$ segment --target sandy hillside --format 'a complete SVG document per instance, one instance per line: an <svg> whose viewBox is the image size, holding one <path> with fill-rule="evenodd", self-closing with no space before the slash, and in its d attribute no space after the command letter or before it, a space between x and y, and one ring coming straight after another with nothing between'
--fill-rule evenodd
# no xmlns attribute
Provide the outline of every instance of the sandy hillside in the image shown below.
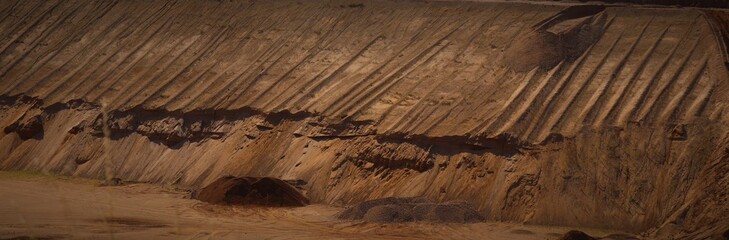
<svg viewBox="0 0 729 240"><path fill-rule="evenodd" d="M342 207L384 197L425 197L437 202L467 201L488 221L597 228L647 234L657 238L700 238L724 233L729 223L729 94L729 15L726 10L582 4L536 4L500 2L358 1L205 1L84 1L0 0L0 168L101 179L107 177L198 190L224 176L276 178L299 183L301 192L314 204Z"/></svg>

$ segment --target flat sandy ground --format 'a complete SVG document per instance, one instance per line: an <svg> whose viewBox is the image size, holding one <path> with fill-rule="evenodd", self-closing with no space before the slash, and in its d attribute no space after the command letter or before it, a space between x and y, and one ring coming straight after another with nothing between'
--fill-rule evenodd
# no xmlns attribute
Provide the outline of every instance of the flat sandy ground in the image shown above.
<svg viewBox="0 0 729 240"><path fill-rule="evenodd" d="M109 187L99 186L99 181L11 172L0 172L0 239L20 237L32 237L42 239L258 239L481 239L555 239L570 228L524 225L492 222L472 224L434 224L414 223L389 225L340 221L333 217L341 208L318 205L296 208L263 208L216 206L190 199L187 193L149 184L137 184ZM604 231L579 229L598 236L609 233Z"/></svg>

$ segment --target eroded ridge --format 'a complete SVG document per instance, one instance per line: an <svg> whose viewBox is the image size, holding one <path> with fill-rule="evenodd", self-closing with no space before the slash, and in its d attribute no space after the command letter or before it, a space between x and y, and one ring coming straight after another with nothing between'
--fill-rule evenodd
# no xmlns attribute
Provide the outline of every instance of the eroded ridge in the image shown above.
<svg viewBox="0 0 729 240"><path fill-rule="evenodd" d="M230 110L247 108L265 112L309 112L334 120L372 121L379 132L437 136L495 136L506 134L534 143L543 142L550 134L573 135L587 126L624 126L629 123L685 123L695 116L720 117L726 97L714 90L724 88L726 72L719 55L721 49L712 34L710 21L700 10L669 10L633 9L625 11L597 6L541 6L537 8L519 4L374 2L355 7L323 3L307 3L297 8L285 7L295 2L257 3L252 2L214 3L191 1L183 4L118 1L79 4L73 1L8 1L3 4L4 17L0 27L6 36L1 43L0 94L7 96L22 94L43 99L49 104L80 99L97 104L104 102L112 109L141 109L190 112L201 109ZM535 46L547 52L532 58L520 58L520 52Z"/></svg>

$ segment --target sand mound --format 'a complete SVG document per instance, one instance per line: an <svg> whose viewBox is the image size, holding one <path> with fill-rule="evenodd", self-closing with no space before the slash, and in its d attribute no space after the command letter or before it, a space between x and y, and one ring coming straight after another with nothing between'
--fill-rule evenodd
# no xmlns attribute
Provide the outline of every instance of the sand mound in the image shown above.
<svg viewBox="0 0 729 240"><path fill-rule="evenodd" d="M586 5L569 7L554 16L535 25L532 31L526 32L517 37L515 43L506 50L504 56L504 64L518 71L528 71L536 67L543 69L550 69L562 61L571 61L577 58L591 45L598 40L603 31L607 17L603 14L604 6L596 6Z"/></svg>
<svg viewBox="0 0 729 240"><path fill-rule="evenodd" d="M614 234L610 234L599 238L599 239L604 240L638 240L642 238L637 237L639 236L628 234L621 233L618 233Z"/></svg>
<svg viewBox="0 0 729 240"><path fill-rule="evenodd" d="M465 202L457 202L435 203L423 198L397 198L391 197L389 198L377 199L363 202L349 208L338 214L338 219L357 220L362 220L367 222L390 223L419 221L430 222L453 223L466 223L483 221L484 217L479 214L471 205Z"/></svg>
<svg viewBox="0 0 729 240"><path fill-rule="evenodd" d="M411 203L427 202L427 200L423 198L401 198L389 197L387 198L377 199L373 200L365 201L350 207L339 214L338 218L343 219L362 219L367 212L372 208L377 206L388 205L399 205Z"/></svg>
<svg viewBox="0 0 729 240"><path fill-rule="evenodd" d="M404 208L400 205L393 204L384 205L378 206L373 207L365 213L363 219L368 222L378 222L382 223L401 222L407 222L414 221L412 209Z"/></svg>
<svg viewBox="0 0 729 240"><path fill-rule="evenodd" d="M590 236L583 232L575 230L573 230L566 233L558 239L561 240L596 240L596 238Z"/></svg>
<svg viewBox="0 0 729 240"><path fill-rule="evenodd" d="M285 182L279 179L267 177L260 178L250 177L243 177L239 178L230 176L226 176L219 179L203 188L196 194L195 198L202 201L217 204L246 205L281 206L304 206L308 204L309 200L292 186Z"/></svg>

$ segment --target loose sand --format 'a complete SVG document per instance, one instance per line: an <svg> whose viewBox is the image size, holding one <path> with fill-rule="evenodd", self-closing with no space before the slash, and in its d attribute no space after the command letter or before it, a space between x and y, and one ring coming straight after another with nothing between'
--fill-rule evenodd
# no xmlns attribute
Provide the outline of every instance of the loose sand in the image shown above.
<svg viewBox="0 0 729 240"><path fill-rule="evenodd" d="M62 239L66 238L83 239L282 239L441 239L556 239L569 228L534 226L502 223L442 224L409 223L405 224L375 224L337 220L334 215L343 208L315 205L296 208L253 208L217 206L190 199L187 193L146 184L134 184L110 187L99 187L97 182L89 180L0 172L0 218L0 239L25 236L40 238ZM596 237L610 232L596 230L581 229Z"/></svg>

